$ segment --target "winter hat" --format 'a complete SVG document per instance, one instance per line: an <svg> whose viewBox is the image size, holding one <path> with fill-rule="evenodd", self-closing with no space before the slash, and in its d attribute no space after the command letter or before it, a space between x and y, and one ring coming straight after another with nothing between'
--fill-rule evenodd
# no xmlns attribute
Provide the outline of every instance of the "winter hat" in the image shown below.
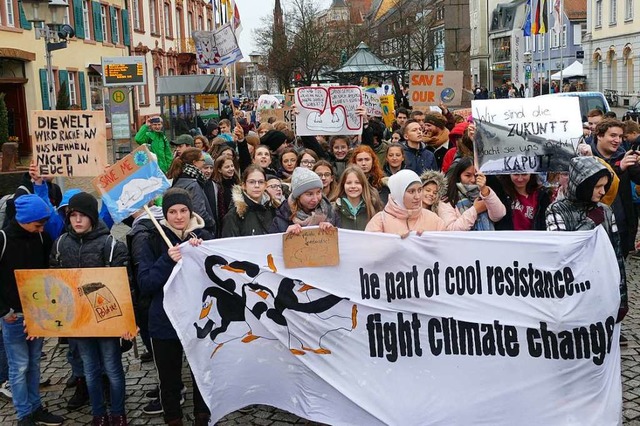
<svg viewBox="0 0 640 426"><path fill-rule="evenodd" d="M68 218L73 211L79 212L89 217L92 224L94 227L98 222L99 218L97 198L85 192L80 192L69 199L67 214Z"/></svg>
<svg viewBox="0 0 640 426"><path fill-rule="evenodd" d="M425 114L424 122L427 123L431 124L443 130L446 126L447 120L445 116L439 113L437 113L431 112L433 113L429 113Z"/></svg>
<svg viewBox="0 0 640 426"><path fill-rule="evenodd" d="M204 157L205 157L204 164L206 166L214 166L214 161L211 155L207 154L205 154Z"/></svg>
<svg viewBox="0 0 640 426"><path fill-rule="evenodd" d="M456 124L450 132L449 135L452 136L462 136L469 125L471 123L467 122L462 122L457 124Z"/></svg>
<svg viewBox="0 0 640 426"><path fill-rule="evenodd" d="M174 205L180 204L185 205L189 209L190 213L193 213L193 209L191 196L187 191L181 188L171 188L164 193L163 198L162 209L164 217L166 218L168 209Z"/></svg>
<svg viewBox="0 0 640 426"><path fill-rule="evenodd" d="M320 189L324 188L322 182L319 176L313 171L302 167L298 167L294 169L291 179L291 194L294 199L296 199L305 192L316 188Z"/></svg>
<svg viewBox="0 0 640 426"><path fill-rule="evenodd" d="M16 211L15 218L18 223L25 224L38 221L49 218L51 213L50 207L41 198L34 194L26 194L14 199L14 203Z"/></svg>
<svg viewBox="0 0 640 426"><path fill-rule="evenodd" d="M421 183L420 177L412 170L404 169L389 177L388 186L390 190L390 195L395 202L402 208L406 209L403 202L404 194L408 187L415 182Z"/></svg>
<svg viewBox="0 0 640 426"><path fill-rule="evenodd" d="M160 116L156 116L149 119L149 122L152 124L156 124L164 122Z"/></svg>
<svg viewBox="0 0 640 426"><path fill-rule="evenodd" d="M63 195L62 200L57 208L60 213L61 209L68 206L69 202L70 199L74 196L82 192L81 189L75 188L71 189L68 189Z"/></svg>
<svg viewBox="0 0 640 426"><path fill-rule="evenodd" d="M171 143L174 145L187 145L193 147L194 145L194 139L191 135L187 134L183 134L179 136Z"/></svg>
<svg viewBox="0 0 640 426"><path fill-rule="evenodd" d="M270 150L274 152L286 141L286 136L283 132L275 130L270 130L262 136L260 140L260 143L269 147Z"/></svg>

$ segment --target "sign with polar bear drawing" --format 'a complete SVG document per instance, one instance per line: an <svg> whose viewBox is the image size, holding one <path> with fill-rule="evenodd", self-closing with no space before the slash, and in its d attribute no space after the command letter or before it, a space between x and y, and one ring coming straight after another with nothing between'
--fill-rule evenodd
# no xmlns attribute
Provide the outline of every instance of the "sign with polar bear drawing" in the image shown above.
<svg viewBox="0 0 640 426"><path fill-rule="evenodd" d="M96 177L92 182L97 191L102 196L102 200L106 205L114 221L118 223L140 209L150 201L159 196L171 185L158 166L155 158L151 155L146 146L142 145L109 168L102 174Z"/></svg>
<svg viewBox="0 0 640 426"><path fill-rule="evenodd" d="M136 326L126 267L108 267L102 268L58 269L38 270L16 270L15 275L29 336L48 337L119 337L127 332L136 335Z"/></svg>
<svg viewBox="0 0 640 426"><path fill-rule="evenodd" d="M302 87L295 90L296 105L299 112L296 118L296 135L301 136L330 135L359 135L362 131L362 118L356 113L356 109L363 104L363 96L360 86L335 86L333 87Z"/></svg>
<svg viewBox="0 0 640 426"><path fill-rule="evenodd" d="M212 68L218 68L232 64L243 58L242 53L238 45L234 31L230 24L226 24L214 31L196 31L192 32L192 37L194 41L196 53L196 58L199 68L207 69Z"/></svg>

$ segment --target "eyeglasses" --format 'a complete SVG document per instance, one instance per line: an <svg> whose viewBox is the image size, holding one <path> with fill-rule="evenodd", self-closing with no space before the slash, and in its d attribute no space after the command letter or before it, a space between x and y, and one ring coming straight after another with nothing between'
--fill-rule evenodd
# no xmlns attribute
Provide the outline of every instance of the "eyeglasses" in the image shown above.
<svg viewBox="0 0 640 426"><path fill-rule="evenodd" d="M311 166L315 165L316 161L314 160L302 160L300 164L304 166Z"/></svg>
<svg viewBox="0 0 640 426"><path fill-rule="evenodd" d="M247 180L246 183L247 185L252 186L261 186L265 184L265 180Z"/></svg>
<svg viewBox="0 0 640 426"><path fill-rule="evenodd" d="M278 184L270 184L272 185L268 185L267 188L275 190L277 189L280 190L282 189L282 185Z"/></svg>
<svg viewBox="0 0 640 426"><path fill-rule="evenodd" d="M332 173L330 172L320 173L316 172L317 175L321 178L328 178L332 176Z"/></svg>

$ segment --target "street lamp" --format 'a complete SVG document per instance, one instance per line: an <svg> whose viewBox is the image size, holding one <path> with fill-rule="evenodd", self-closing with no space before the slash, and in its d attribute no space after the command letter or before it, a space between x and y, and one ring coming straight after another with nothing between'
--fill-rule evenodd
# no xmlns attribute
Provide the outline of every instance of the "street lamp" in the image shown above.
<svg viewBox="0 0 640 426"><path fill-rule="evenodd" d="M67 47L67 39L75 36L75 31L71 26L66 24L62 25L68 4L66 0L23 0L24 12L27 20L34 24L35 35L36 39L43 38L45 42L47 74L49 97L52 107L56 102L56 95L54 89L54 83L51 51L62 49Z"/></svg>
<svg viewBox="0 0 640 426"><path fill-rule="evenodd" d="M252 88L255 92L254 99L258 99L258 82L259 66L263 56L259 53L254 51L249 56L251 63L255 66L253 66L251 74L252 78Z"/></svg>

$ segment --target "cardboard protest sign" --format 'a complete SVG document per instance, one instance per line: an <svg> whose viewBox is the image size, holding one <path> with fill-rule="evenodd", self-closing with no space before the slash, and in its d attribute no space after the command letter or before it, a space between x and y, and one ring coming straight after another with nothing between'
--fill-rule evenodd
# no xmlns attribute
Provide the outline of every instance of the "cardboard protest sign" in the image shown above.
<svg viewBox="0 0 640 426"><path fill-rule="evenodd" d="M301 136L328 135L357 135L362 133L362 118L356 114L356 108L363 104L363 96L360 87L354 86L333 86L328 88L322 87L304 87L295 89L296 105L299 112L296 118L296 135Z"/></svg>
<svg viewBox="0 0 640 426"><path fill-rule="evenodd" d="M135 335L136 327L126 267L108 267L101 268L56 269L38 270L16 270L15 274L27 328L30 336L45 337L119 337L127 331Z"/></svg>
<svg viewBox="0 0 640 426"><path fill-rule="evenodd" d="M477 126L474 143L475 157L480 170L486 174L538 173L546 172L568 172L570 159L576 156L576 149L582 134L582 123L578 97L558 97L552 102L537 98L524 98L472 101L472 115Z"/></svg>
<svg viewBox="0 0 640 426"><path fill-rule="evenodd" d="M295 98L293 90L285 93L285 106L288 107L292 107L295 102Z"/></svg>
<svg viewBox="0 0 640 426"><path fill-rule="evenodd" d="M67 176L71 177L88 176L92 177L101 173L107 164L107 155L105 117L103 111L59 110L45 110L39 111L33 110L31 114L32 132L32 145L34 159L42 176Z"/></svg>
<svg viewBox="0 0 640 426"><path fill-rule="evenodd" d="M213 31L195 31L191 33L195 44L196 54L196 58L199 68L207 69L212 68L217 68L229 65L240 60L243 56L238 44L234 31L229 23L228 23Z"/></svg>
<svg viewBox="0 0 640 426"><path fill-rule="evenodd" d="M212 423L243 406L261 402L330 425L554 425L620 425L622 402L618 313L620 270L606 230L601 227L591 231L563 232L433 232L402 239L395 235L338 230L341 256L338 266L290 269L285 266L282 234L206 241L199 247L181 246L182 261L178 263L164 289L165 310L182 344L201 393L212 414Z"/></svg>
<svg viewBox="0 0 640 426"><path fill-rule="evenodd" d="M283 255L285 266L289 268L332 266L339 264L338 234L335 230L329 231L324 231L317 228L313 229L303 229L299 235L289 234L283 234Z"/></svg>
<svg viewBox="0 0 640 426"><path fill-rule="evenodd" d="M258 111L259 116L259 120L261 123L266 122L269 118L273 117L277 121L281 121L287 124L287 127L295 133L296 127L296 120L293 108L277 108L275 109L266 109Z"/></svg>
<svg viewBox="0 0 640 426"><path fill-rule="evenodd" d="M101 195L103 203L105 203L114 221L118 223L129 216L169 188L170 184L163 172L159 168L156 160L150 153L145 145L142 145L95 178L92 183L97 192Z"/></svg>
<svg viewBox="0 0 640 426"><path fill-rule="evenodd" d="M382 117L383 113L381 104L380 95L374 91L369 91L363 88L362 93L363 99L363 103L367 110L367 115L371 117Z"/></svg>
<svg viewBox="0 0 640 426"><path fill-rule="evenodd" d="M409 88L410 102L413 107L420 106L438 105L441 102L453 106L461 104L462 100L463 76L463 71L411 71Z"/></svg>
<svg viewBox="0 0 640 426"><path fill-rule="evenodd" d="M392 126L395 119L395 104L394 95L384 95L380 96L380 100L382 111L382 117L384 122L386 126L390 128Z"/></svg>

